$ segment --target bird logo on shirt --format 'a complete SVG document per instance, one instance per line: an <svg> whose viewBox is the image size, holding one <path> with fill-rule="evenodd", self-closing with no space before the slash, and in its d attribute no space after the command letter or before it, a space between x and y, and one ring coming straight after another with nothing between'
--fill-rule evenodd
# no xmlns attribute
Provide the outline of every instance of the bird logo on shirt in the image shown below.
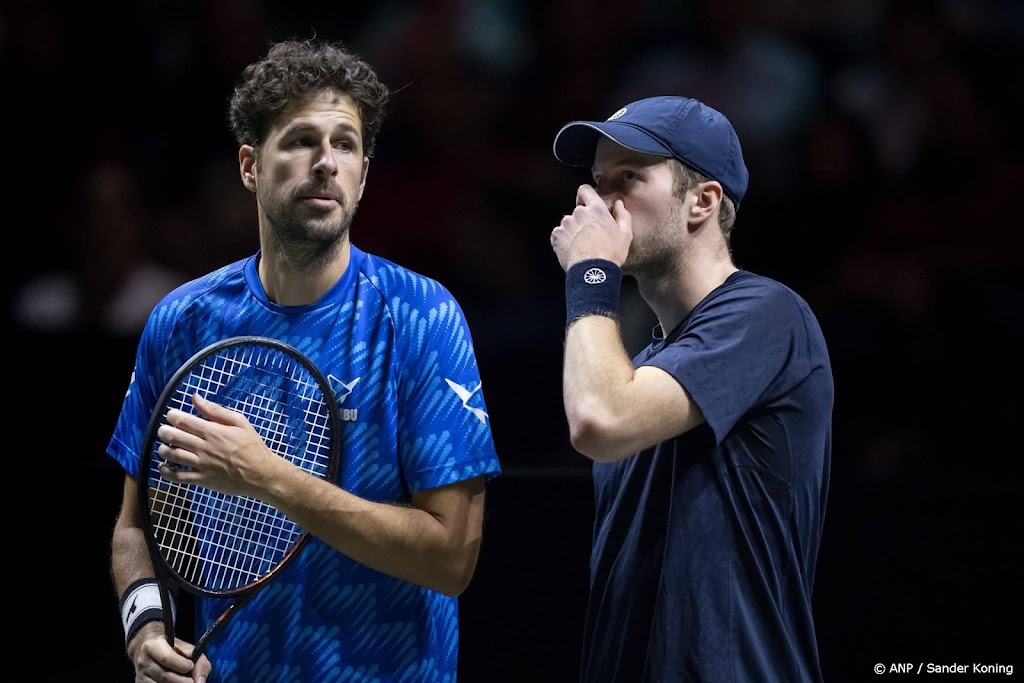
<svg viewBox="0 0 1024 683"><path fill-rule="evenodd" d="M347 383L332 375L328 375L328 379L335 396L339 409L340 419L347 422L353 422L358 420L358 408L341 408L349 394L351 394L354 386L360 381L361 377L356 378Z"/></svg>
<svg viewBox="0 0 1024 683"><path fill-rule="evenodd" d="M349 382L346 383L332 375L328 375L328 379L334 392L339 405L343 404L348 395L352 392L353 387L360 381L361 377L357 377Z"/></svg>
<svg viewBox="0 0 1024 683"><path fill-rule="evenodd" d="M444 378L447 384L460 399L463 407L474 415L484 424L488 416L483 409L468 405L469 400L481 389L482 383L477 385L472 391L448 378Z"/></svg>

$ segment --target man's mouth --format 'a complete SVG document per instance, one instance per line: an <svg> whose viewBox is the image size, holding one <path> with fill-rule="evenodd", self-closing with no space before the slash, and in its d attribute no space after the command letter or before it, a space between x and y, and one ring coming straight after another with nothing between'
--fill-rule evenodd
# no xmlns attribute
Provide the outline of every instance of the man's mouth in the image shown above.
<svg viewBox="0 0 1024 683"><path fill-rule="evenodd" d="M342 204L341 199L332 195L319 193L317 194L312 194L300 195L300 200L320 205L335 204Z"/></svg>

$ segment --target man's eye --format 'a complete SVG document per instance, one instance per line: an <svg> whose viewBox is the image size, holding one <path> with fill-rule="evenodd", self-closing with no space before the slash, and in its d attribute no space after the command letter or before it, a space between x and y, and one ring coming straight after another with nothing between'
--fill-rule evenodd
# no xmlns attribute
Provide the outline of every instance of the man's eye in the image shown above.
<svg viewBox="0 0 1024 683"><path fill-rule="evenodd" d="M637 174L631 171L624 171L622 174L622 181L632 181L638 178Z"/></svg>

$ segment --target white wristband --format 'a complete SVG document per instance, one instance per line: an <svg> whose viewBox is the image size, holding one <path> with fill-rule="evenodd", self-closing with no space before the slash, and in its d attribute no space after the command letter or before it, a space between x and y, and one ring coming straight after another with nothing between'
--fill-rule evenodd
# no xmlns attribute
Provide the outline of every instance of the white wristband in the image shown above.
<svg viewBox="0 0 1024 683"><path fill-rule="evenodd" d="M133 583L126 591L120 600L120 608L122 623L125 633L125 642L126 646L144 624L151 621L163 619L163 610L158 583L153 579L142 579ZM172 624L176 616L176 608L173 595L170 596Z"/></svg>

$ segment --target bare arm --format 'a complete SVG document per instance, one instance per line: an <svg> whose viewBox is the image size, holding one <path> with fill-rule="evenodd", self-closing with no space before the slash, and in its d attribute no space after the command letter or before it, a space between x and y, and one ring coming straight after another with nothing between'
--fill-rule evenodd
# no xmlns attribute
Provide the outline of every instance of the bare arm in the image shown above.
<svg viewBox="0 0 1024 683"><path fill-rule="evenodd" d="M138 504L138 483L136 479L125 475L122 504L113 532L111 546L111 574L117 595L122 595L135 580L155 578L142 527ZM189 657L193 645L176 639L177 652L167 641L163 622L158 620L146 623L127 645L127 653L135 668L137 681L161 680L166 672L175 672L180 675L166 680L196 679L209 673L211 665L205 654L195 666Z"/></svg>
<svg viewBox="0 0 1024 683"><path fill-rule="evenodd" d="M480 477L413 494L409 507L366 500L313 476L271 452L242 415L199 397L196 401L199 416L172 410L160 432L161 441L176 447L161 446L161 456L189 468L186 472L164 467L162 474L167 480L197 484L230 494L254 497L276 507L298 525L356 561L384 573L450 595L459 595L467 586L475 570L482 533L484 496L484 478Z"/></svg>
<svg viewBox="0 0 1024 683"><path fill-rule="evenodd" d="M113 532L111 548L111 572L117 595L123 594L130 584L139 579L154 577L154 571L149 557L138 507L137 479L126 475L124 480L122 505Z"/></svg>
<svg viewBox="0 0 1024 683"><path fill-rule="evenodd" d="M481 542L484 499L484 481L481 477L413 494L411 506L405 507L368 501L351 494L332 484L309 475L279 458L278 474L270 478L266 501L272 504L297 523L341 552L363 564L395 577L451 595L458 595L464 591L473 576Z"/></svg>
<svg viewBox="0 0 1024 683"><path fill-rule="evenodd" d="M569 327L566 337L563 371L563 400L573 448L596 461L606 462L615 461L696 427L704 421L701 411L678 381L660 368L643 366L635 370L623 346L617 322L606 316L590 315L579 319Z"/></svg>
<svg viewBox="0 0 1024 683"><path fill-rule="evenodd" d="M634 370L623 345L617 320L601 315L586 315L571 323L567 329L563 365L563 400L573 448L596 461L613 462L703 423L703 415L684 388L669 374L659 368L641 367ZM576 206L551 233L551 245L564 270L568 271L573 264L592 258L603 259L620 266L625 261L632 239L631 216L619 199L609 207L591 186L583 185L578 188Z"/></svg>

